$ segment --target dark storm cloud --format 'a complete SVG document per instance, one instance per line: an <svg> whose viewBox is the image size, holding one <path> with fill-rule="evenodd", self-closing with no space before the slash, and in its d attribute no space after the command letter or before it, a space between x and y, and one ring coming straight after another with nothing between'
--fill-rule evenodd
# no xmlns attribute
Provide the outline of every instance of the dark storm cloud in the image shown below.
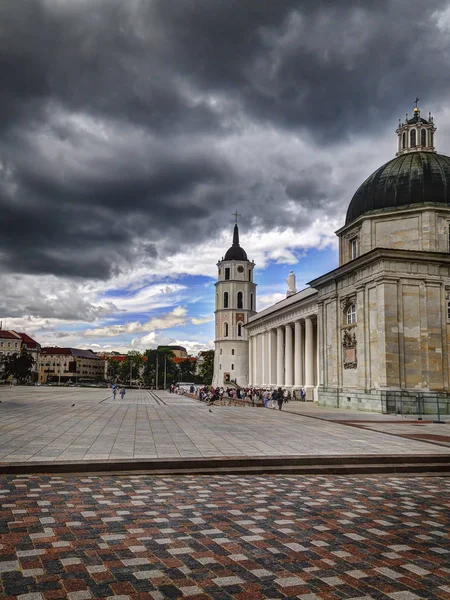
<svg viewBox="0 0 450 600"><path fill-rule="evenodd" d="M448 6L446 1L419 2L398 0L358 1L188 0L181 2L162 0L108 0L65 2L57 0L27 0L0 4L0 207L3 225L0 240L0 267L8 271L103 278L130 266L142 254L156 259L161 241L166 252L199 241L199 233L213 236L219 222L227 223L236 205L244 216L244 225L305 227L327 207L327 214L338 214L338 195L349 192L331 180L320 158L310 172L291 172L282 150L258 146L243 148L247 126L310 138L327 148L350 135L369 135L393 120L422 90L436 104L449 92L449 80L441 75L447 71L449 43L446 33L439 30L433 13ZM222 144L235 136L235 152ZM261 154L260 169L250 160ZM299 208L293 218L291 202Z"/></svg>

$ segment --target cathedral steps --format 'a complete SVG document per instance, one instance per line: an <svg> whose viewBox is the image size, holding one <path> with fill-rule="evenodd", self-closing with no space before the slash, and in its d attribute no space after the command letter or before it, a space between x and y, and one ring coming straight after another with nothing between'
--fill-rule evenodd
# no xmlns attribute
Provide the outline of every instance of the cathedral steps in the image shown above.
<svg viewBox="0 0 450 600"><path fill-rule="evenodd" d="M409 474L441 476L450 476L450 453L448 454L406 455L310 456L244 457L192 458L122 460L100 461L83 461L23 463L0 463L0 474L51 473L111 473L115 472L130 473L138 472L155 475L180 474L261 474L344 475Z"/></svg>

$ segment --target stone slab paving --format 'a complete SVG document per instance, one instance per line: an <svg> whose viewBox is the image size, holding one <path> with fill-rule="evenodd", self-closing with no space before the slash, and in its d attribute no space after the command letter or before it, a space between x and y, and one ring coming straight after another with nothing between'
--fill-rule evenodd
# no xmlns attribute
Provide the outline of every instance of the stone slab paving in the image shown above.
<svg viewBox="0 0 450 600"><path fill-rule="evenodd" d="M303 415L332 422L339 422L356 427L424 441L450 447L450 416L442 415L440 424L433 421L437 418L429 415L420 419L414 415L402 416L404 415L373 413L319 406L315 403L295 402L290 402L283 407L286 412Z"/></svg>
<svg viewBox="0 0 450 600"><path fill-rule="evenodd" d="M196 600L247 600L297 598L306 600L351 598L355 600L411 600L428 598L450 600L450 478L421 477L257 476L205 476L153 477L144 475L94 476L0 476L0 597L5 600L80 600L92 598L144 599L189 598Z"/></svg>
<svg viewBox="0 0 450 600"><path fill-rule="evenodd" d="M247 407L210 407L188 397L145 390L128 390L124 399L112 397L111 390L83 388L19 387L0 389L0 463L16 462L106 460L144 458L258 456L399 454L450 454L450 448L361 429L351 428L345 425L277 410Z"/></svg>

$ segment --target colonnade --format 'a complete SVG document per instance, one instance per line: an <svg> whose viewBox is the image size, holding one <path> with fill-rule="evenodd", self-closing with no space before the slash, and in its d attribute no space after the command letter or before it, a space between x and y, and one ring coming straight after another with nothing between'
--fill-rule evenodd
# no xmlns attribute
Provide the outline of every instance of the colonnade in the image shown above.
<svg viewBox="0 0 450 600"><path fill-rule="evenodd" d="M295 388L314 388L317 384L317 354L318 350L317 337L316 315L278 326L257 334L250 335L249 342L249 386Z"/></svg>

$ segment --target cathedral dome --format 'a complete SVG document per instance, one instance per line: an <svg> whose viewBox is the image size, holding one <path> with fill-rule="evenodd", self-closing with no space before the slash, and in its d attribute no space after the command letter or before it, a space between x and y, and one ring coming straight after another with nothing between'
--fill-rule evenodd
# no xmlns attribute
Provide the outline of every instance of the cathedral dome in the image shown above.
<svg viewBox="0 0 450 600"><path fill-rule="evenodd" d="M244 249L240 247L239 241L239 237L238 226L236 223L234 227L233 240L233 244L228 250L225 255L224 260L233 260L246 261L248 260L247 255Z"/></svg>
<svg viewBox="0 0 450 600"><path fill-rule="evenodd" d="M376 170L359 188L354 195L347 210L346 224L350 223L362 215L374 211L402 209L414 205L437 204L450 206L450 157L427 151L410 152L402 153Z"/></svg>

